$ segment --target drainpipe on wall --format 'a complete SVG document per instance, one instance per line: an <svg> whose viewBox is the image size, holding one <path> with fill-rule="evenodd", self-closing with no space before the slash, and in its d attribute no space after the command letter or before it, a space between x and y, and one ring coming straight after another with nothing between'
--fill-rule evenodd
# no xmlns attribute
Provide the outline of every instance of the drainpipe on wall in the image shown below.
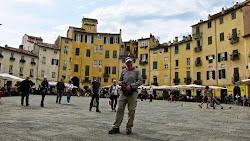
<svg viewBox="0 0 250 141"><path fill-rule="evenodd" d="M216 71L215 71L217 75L216 76L216 84L218 87L218 58L217 54L218 56L217 49L217 38L216 34L217 36L216 31L216 18L215 20L215 41L216 55L215 53L216 58L215 63L216 61Z"/></svg>

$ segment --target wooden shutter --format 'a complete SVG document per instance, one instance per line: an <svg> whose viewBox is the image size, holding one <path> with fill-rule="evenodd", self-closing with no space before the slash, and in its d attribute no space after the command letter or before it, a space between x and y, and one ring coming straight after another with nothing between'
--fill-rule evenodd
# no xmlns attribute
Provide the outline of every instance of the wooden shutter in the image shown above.
<svg viewBox="0 0 250 141"><path fill-rule="evenodd" d="M209 80L209 71L207 71L207 80Z"/></svg>
<svg viewBox="0 0 250 141"><path fill-rule="evenodd" d="M92 36L91 41L92 44L93 42L94 36Z"/></svg>
<svg viewBox="0 0 250 141"><path fill-rule="evenodd" d="M223 69L222 70L222 78L226 78L226 72L225 71L227 70Z"/></svg>
<svg viewBox="0 0 250 141"><path fill-rule="evenodd" d="M140 54L140 58L141 56L140 60L142 60L142 54Z"/></svg>
<svg viewBox="0 0 250 141"><path fill-rule="evenodd" d="M221 76L222 72L223 71L219 70L219 79L221 79Z"/></svg>
<svg viewBox="0 0 250 141"><path fill-rule="evenodd" d="M81 43L83 40L83 35L81 35Z"/></svg>
<svg viewBox="0 0 250 141"><path fill-rule="evenodd" d="M57 58L56 62L57 60L56 65L58 65L58 59Z"/></svg>
<svg viewBox="0 0 250 141"><path fill-rule="evenodd" d="M104 37L104 44L106 44L106 37Z"/></svg>
<svg viewBox="0 0 250 141"><path fill-rule="evenodd" d="M118 37L118 45L120 42L120 37Z"/></svg>
<svg viewBox="0 0 250 141"><path fill-rule="evenodd" d="M146 62L148 59L148 54L146 54Z"/></svg>
<svg viewBox="0 0 250 141"><path fill-rule="evenodd" d="M55 59L52 59L51 65L53 65L53 60Z"/></svg>
<svg viewBox="0 0 250 141"><path fill-rule="evenodd" d="M76 40L76 36L77 34L75 32L75 42Z"/></svg>
<svg viewBox="0 0 250 141"><path fill-rule="evenodd" d="M227 61L227 52L223 53L225 54L225 61Z"/></svg>
<svg viewBox="0 0 250 141"><path fill-rule="evenodd" d="M213 59L215 59L215 55L212 55Z"/></svg>
<svg viewBox="0 0 250 141"><path fill-rule="evenodd" d="M208 60L208 56L206 56L206 60Z"/></svg>
<svg viewBox="0 0 250 141"><path fill-rule="evenodd" d="M87 44L87 35L85 35L85 41Z"/></svg>
<svg viewBox="0 0 250 141"><path fill-rule="evenodd" d="M110 38L110 44L113 44L113 39L115 38L111 37Z"/></svg>
<svg viewBox="0 0 250 141"><path fill-rule="evenodd" d="M212 78L215 79L215 71L212 71Z"/></svg>
<svg viewBox="0 0 250 141"><path fill-rule="evenodd" d="M222 61L221 60L220 57L220 53L218 53L218 62Z"/></svg>

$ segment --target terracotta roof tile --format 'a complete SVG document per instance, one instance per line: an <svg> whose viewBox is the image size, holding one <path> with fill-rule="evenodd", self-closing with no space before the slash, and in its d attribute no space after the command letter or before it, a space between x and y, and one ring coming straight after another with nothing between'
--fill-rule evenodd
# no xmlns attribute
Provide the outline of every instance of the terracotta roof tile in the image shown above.
<svg viewBox="0 0 250 141"><path fill-rule="evenodd" d="M23 54L29 55L32 56L36 57L38 56L33 53L27 50L24 50L12 47L7 47L9 46L4 47L0 46L1 49L5 49L10 51L17 52Z"/></svg>
<svg viewBox="0 0 250 141"><path fill-rule="evenodd" d="M49 48L52 49L59 49L55 44L43 43L36 43L36 45L43 47Z"/></svg>
<svg viewBox="0 0 250 141"><path fill-rule="evenodd" d="M40 37L37 37L28 35L26 34L28 37L29 38L39 40L44 40Z"/></svg>

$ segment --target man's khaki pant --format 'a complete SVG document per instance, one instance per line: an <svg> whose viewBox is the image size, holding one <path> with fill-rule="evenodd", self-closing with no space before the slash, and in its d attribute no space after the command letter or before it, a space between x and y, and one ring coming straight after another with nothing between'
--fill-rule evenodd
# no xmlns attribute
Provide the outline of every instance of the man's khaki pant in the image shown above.
<svg viewBox="0 0 250 141"><path fill-rule="evenodd" d="M115 121L113 125L113 128L119 128L119 126L121 125L124 115L124 111L127 103L128 105L128 112L129 110L128 117L127 127L125 128L130 129L132 126L133 128L133 123L135 115L135 112L137 104L137 95L138 95L136 91L130 96L125 96L122 92L121 90L120 92L120 96L118 102L118 107L116 115L116 117Z"/></svg>

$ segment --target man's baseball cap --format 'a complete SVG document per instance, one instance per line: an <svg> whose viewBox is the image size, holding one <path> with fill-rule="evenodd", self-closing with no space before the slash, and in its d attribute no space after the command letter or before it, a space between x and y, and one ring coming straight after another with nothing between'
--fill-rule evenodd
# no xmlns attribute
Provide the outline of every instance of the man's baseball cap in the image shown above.
<svg viewBox="0 0 250 141"><path fill-rule="evenodd" d="M129 57L128 56L125 60L125 64L126 63L130 61L132 62L132 59Z"/></svg>

